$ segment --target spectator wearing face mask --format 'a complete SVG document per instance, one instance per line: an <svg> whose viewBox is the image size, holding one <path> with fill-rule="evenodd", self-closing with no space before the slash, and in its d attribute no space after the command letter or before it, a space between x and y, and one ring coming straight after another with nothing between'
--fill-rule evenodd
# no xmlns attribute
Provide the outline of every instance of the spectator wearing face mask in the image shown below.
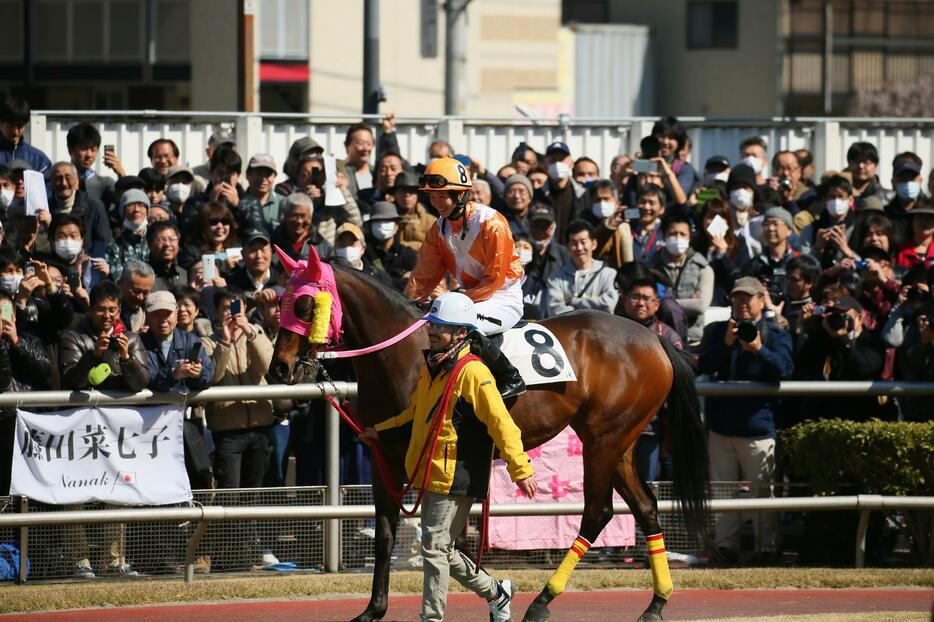
<svg viewBox="0 0 934 622"><path fill-rule="evenodd" d="M624 264L634 260L633 247L633 236L629 223L625 217L625 206L619 201L616 189L610 180L600 180L592 187L593 203L592 209L587 220L595 225L595 233L598 244L595 255L613 269L618 269Z"/></svg>
<svg viewBox="0 0 934 622"><path fill-rule="evenodd" d="M28 332L38 337L47 345L57 341L59 332L65 329L72 323L73 313L70 301L53 280L46 263L34 258L27 262L25 272L19 254L8 246L1 246L0 251L0 290L6 293L14 302L17 326L20 333Z"/></svg>
<svg viewBox="0 0 934 622"><path fill-rule="evenodd" d="M166 180L166 188L164 196L168 209L171 213L175 221L180 221L185 203L192 196L194 179L193 174L190 168L177 165L173 165L167 169Z"/></svg>
<svg viewBox="0 0 934 622"><path fill-rule="evenodd" d="M760 186L765 184L768 177L768 147L766 142L759 136L752 136L742 141L740 145L740 153L741 163L750 167L753 171L755 175L755 185Z"/></svg>
<svg viewBox="0 0 934 622"><path fill-rule="evenodd" d="M399 240L402 245L411 249L417 253L428 232L437 220L418 199L418 178L413 172L405 171L396 176L390 195L400 216L399 227Z"/></svg>
<svg viewBox="0 0 934 622"><path fill-rule="evenodd" d="M107 262L112 268L113 278L119 279L124 265L131 261L136 260L147 262L149 258L149 247L146 237L148 225L148 214L150 205L148 196L141 190L132 189L124 193L120 199L120 210L123 220L123 226L119 237L110 244L107 254Z"/></svg>
<svg viewBox="0 0 934 622"><path fill-rule="evenodd" d="M590 207L590 199L585 189L572 179L572 165L573 161L568 146L562 142L554 142L547 147L545 155L545 162L548 172L549 180L545 190L555 212L556 234L559 241L563 243L566 238L566 230L569 224Z"/></svg>
<svg viewBox="0 0 934 622"><path fill-rule="evenodd" d="M727 183L728 198L733 222L735 226L734 233L737 237L741 237L746 243L749 256L753 257L759 253L761 249L759 241L761 232L761 219L757 220L757 215L754 209L756 203L757 193L756 172L747 164L741 163L732 168Z"/></svg>
<svg viewBox="0 0 934 622"><path fill-rule="evenodd" d="M51 214L71 214L83 220L84 233L84 251L92 257L104 257L106 250L113 240L113 236L106 210L103 203L80 190L77 170L71 162L58 162L52 167L51 176L52 199L50 203Z"/></svg>
<svg viewBox="0 0 934 622"><path fill-rule="evenodd" d="M816 221L801 231L799 238L802 252L808 252L818 257L823 267L828 268L835 265L844 259L856 257L849 243L854 233L856 221L853 205L852 187L849 181L841 176L834 176L823 181L819 186L817 192L817 199L824 207L824 211Z"/></svg>
<svg viewBox="0 0 934 622"><path fill-rule="evenodd" d="M914 207L910 213L911 228L908 239L898 248L896 263L900 268L909 269L917 265L934 266L934 205L929 199Z"/></svg>
<svg viewBox="0 0 934 622"><path fill-rule="evenodd" d="M88 258L83 251L84 226L82 220L71 214L57 214L53 218L48 230L49 241L52 247L52 256L50 261L58 267L62 273L64 282L62 287L63 291L84 312L87 308L89 291L109 274L109 267L105 260L98 258Z"/></svg>
<svg viewBox="0 0 934 622"><path fill-rule="evenodd" d="M549 277L543 298L544 316L551 317L579 309L601 310L610 313L615 309L618 298L618 293L615 286L616 271L603 265L603 261L593 259L596 242L592 227L584 221L574 221L568 228L568 250L571 259Z"/></svg>
<svg viewBox="0 0 934 622"><path fill-rule="evenodd" d="M911 216L913 209L923 203L926 197L922 193L923 179L921 175L922 161L915 153L906 152L897 155L893 161L893 173L892 182L895 193L894 197L885 207L885 213L892 221L895 228L896 236L900 243L910 240Z"/></svg>
<svg viewBox="0 0 934 622"><path fill-rule="evenodd" d="M384 270L376 267L365 255L367 247L364 236L359 227L350 223L346 223L338 228L335 242L334 253L339 263L360 271L374 278L388 287L395 287L393 280Z"/></svg>
<svg viewBox="0 0 934 622"><path fill-rule="evenodd" d="M664 248L653 257L653 268L666 276L672 285L669 294L685 312L688 324L687 339L689 344L699 343L703 333L703 316L709 306L713 296L714 274L705 257L690 247L691 229L691 220L688 214L675 212L664 217L661 227L664 234Z"/></svg>
<svg viewBox="0 0 934 622"><path fill-rule="evenodd" d="M505 189L504 195L505 207L503 211L513 235L520 233L529 234L529 209L532 203L533 192L532 185L528 178L523 175L515 174L507 178L504 185Z"/></svg>
<svg viewBox="0 0 934 622"><path fill-rule="evenodd" d="M382 270L389 275L395 288L399 291L403 291L410 275L416 264L417 253L411 249L402 245L398 239L399 228L398 223L400 218L394 204L383 201L374 204L367 226L369 233L369 237L364 258L377 268Z"/></svg>

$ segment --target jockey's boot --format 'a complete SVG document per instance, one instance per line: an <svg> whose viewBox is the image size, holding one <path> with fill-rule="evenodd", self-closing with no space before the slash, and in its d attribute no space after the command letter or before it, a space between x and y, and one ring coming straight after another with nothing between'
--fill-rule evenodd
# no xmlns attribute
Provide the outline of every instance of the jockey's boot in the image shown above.
<svg viewBox="0 0 934 622"><path fill-rule="evenodd" d="M473 332L472 339L475 353L480 357L490 370L495 379L502 398L506 399L520 395L526 391L526 385L520 374L493 340L477 331Z"/></svg>

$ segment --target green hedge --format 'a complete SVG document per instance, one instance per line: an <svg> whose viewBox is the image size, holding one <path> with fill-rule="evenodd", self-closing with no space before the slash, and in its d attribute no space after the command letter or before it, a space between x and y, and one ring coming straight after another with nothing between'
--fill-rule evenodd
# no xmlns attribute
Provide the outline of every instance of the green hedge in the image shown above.
<svg viewBox="0 0 934 622"><path fill-rule="evenodd" d="M782 432L780 436L788 459L792 479L808 484L814 494L823 495L863 493L868 494L934 496L934 422L884 422L877 420L860 422L830 419L802 423ZM912 547L918 562L925 565L934 564L934 545L932 512L904 512L913 537Z"/></svg>

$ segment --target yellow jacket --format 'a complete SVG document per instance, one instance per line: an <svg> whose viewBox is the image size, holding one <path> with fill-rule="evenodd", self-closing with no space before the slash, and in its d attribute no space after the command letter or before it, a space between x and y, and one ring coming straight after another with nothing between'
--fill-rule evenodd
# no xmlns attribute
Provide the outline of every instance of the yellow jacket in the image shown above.
<svg viewBox="0 0 934 622"><path fill-rule="evenodd" d="M489 482L494 442L514 482L525 479L534 473L529 457L523 450L520 431L506 409L491 372L481 361L471 361L464 366L453 386L451 398L430 464L427 490L435 493L480 497L486 497ZM424 477L424 467L414 472L425 445L430 443L429 432L433 415L443 392L450 370L441 372L433 379L425 365L422 370L408 408L400 414L375 425L378 432L412 423L412 432L406 458L406 470L411 482L420 487ZM469 346L465 346L458 355L459 359L469 354Z"/></svg>

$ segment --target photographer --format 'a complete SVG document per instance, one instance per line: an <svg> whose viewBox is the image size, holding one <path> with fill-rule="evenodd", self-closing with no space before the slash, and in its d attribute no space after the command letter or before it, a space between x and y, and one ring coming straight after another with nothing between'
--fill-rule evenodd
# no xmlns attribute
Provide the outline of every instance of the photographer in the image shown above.
<svg viewBox="0 0 934 622"><path fill-rule="evenodd" d="M729 321L712 323L706 327L698 361L698 372L713 375L717 381L738 381L777 382L791 377L793 368L791 336L764 316L766 290L755 277L739 278L731 291L732 317ZM747 480L751 483L750 495L761 497L770 497L775 465L775 420L777 401L774 397L711 397L706 399L706 418L709 428L710 477L712 481L732 481ZM724 514L716 523L714 560L720 564L736 563L742 519L739 514ZM759 513L754 521L758 557L763 561L775 560L775 513Z"/></svg>
<svg viewBox="0 0 934 622"><path fill-rule="evenodd" d="M219 203L227 207L235 217L237 228L264 227L261 212L254 210L244 211L240 204L245 192L239 182L242 169L242 160L232 144L224 143L214 150L210 160L211 184L207 190L188 199L184 204L179 222L183 237L187 237L197 226L198 218L204 205L210 203Z"/></svg>
<svg viewBox="0 0 934 622"><path fill-rule="evenodd" d="M803 310L802 321L806 322L807 338L801 347L797 358L796 377L805 380L856 381L877 379L883 368L884 358L881 344L872 332L864 330L861 315L864 308L853 298L843 298L833 302ZM884 415L876 397L831 398L819 397L807 401L813 418L836 418L863 421Z"/></svg>
<svg viewBox="0 0 934 622"><path fill-rule="evenodd" d="M911 337L904 348L904 364L905 376L907 380L917 382L934 382L934 304L928 302L920 311L915 318L915 328L917 332L917 339L914 338L914 330ZM930 398L910 398L902 401L905 419L915 421L931 421Z"/></svg>

